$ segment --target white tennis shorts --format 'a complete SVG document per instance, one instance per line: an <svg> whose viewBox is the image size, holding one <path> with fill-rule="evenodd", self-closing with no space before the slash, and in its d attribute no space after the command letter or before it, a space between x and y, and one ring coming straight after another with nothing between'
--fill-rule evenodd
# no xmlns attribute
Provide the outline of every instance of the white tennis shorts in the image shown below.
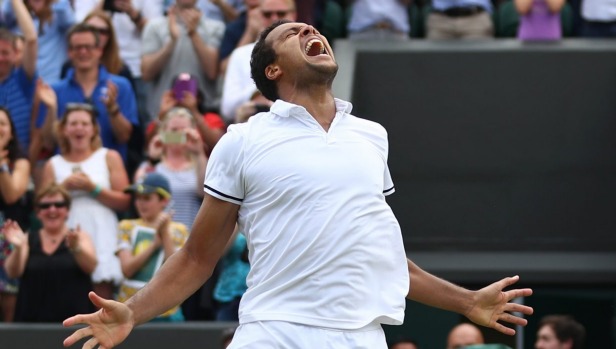
<svg viewBox="0 0 616 349"><path fill-rule="evenodd" d="M380 324L374 323L360 329L352 330L341 330L309 326L281 321L263 321L259 322L252 322L240 325L236 331L231 344L227 349L355 349L387 349L385 334Z"/></svg>

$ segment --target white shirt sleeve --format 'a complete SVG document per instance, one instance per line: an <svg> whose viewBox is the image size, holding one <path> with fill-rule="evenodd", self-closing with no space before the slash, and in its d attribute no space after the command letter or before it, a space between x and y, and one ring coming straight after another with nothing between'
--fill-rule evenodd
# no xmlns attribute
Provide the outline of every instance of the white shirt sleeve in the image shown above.
<svg viewBox="0 0 616 349"><path fill-rule="evenodd" d="M210 195L220 199L241 205L245 195L244 174L244 155L245 129L246 124L239 125L231 125L228 129L227 133L222 137L214 148L207 163L204 185L204 191Z"/></svg>

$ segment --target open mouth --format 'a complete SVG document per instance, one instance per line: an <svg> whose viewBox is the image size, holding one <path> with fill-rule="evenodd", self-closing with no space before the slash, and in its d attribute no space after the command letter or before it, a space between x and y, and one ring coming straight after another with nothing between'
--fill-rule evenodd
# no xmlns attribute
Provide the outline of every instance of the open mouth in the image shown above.
<svg viewBox="0 0 616 349"><path fill-rule="evenodd" d="M312 39L306 44L305 51L306 55L312 57L317 56L322 54L326 54L325 46L323 42L320 40L316 39Z"/></svg>

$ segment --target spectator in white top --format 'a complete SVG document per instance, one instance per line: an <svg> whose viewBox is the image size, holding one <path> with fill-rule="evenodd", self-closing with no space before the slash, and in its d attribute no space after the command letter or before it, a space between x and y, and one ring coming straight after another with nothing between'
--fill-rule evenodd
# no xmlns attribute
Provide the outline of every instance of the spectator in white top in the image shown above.
<svg viewBox="0 0 616 349"><path fill-rule="evenodd" d="M406 40L409 38L410 28L408 13L408 7L411 0L382 0L378 1L370 0L356 0L352 2L352 11L348 26L348 38L354 40Z"/></svg>
<svg viewBox="0 0 616 349"><path fill-rule="evenodd" d="M582 0L581 7L581 11L582 21L580 31L580 36L594 38L612 38L616 37L616 0Z"/></svg>
<svg viewBox="0 0 616 349"><path fill-rule="evenodd" d="M227 123L237 122L236 118L238 109L247 103L254 109L256 102L252 100L260 95L250 75L250 58L255 42L238 47L232 53L229 59L224 79L220 110L223 117ZM259 9L262 14L263 29L281 19L295 21L297 14L295 10L295 0L261 0ZM259 104L266 104L269 106L271 102L264 101Z"/></svg>

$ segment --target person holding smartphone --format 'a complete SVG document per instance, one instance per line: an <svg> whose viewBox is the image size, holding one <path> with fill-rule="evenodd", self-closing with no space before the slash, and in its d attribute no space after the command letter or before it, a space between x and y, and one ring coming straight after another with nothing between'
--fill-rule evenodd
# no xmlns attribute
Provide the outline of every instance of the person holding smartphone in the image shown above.
<svg viewBox="0 0 616 349"><path fill-rule="evenodd" d="M203 141L197 127L197 121L200 117L186 108L176 106L169 109L160 119L157 125L157 132L149 142L148 153L150 158L160 158L155 165L144 163L136 172L134 182L138 182L144 178L147 172L155 172L164 176L170 182L173 199L169 204L168 209L175 211L174 220L185 225L190 229L197 214L204 194L202 189L207 161L207 157ZM206 292L203 296L211 300L211 290L216 282L212 280L205 287L201 288L183 303L182 309L186 320L214 320L214 309L209 305L204 312L200 303L202 292ZM168 93L168 98L172 98L173 92L171 89Z"/></svg>

